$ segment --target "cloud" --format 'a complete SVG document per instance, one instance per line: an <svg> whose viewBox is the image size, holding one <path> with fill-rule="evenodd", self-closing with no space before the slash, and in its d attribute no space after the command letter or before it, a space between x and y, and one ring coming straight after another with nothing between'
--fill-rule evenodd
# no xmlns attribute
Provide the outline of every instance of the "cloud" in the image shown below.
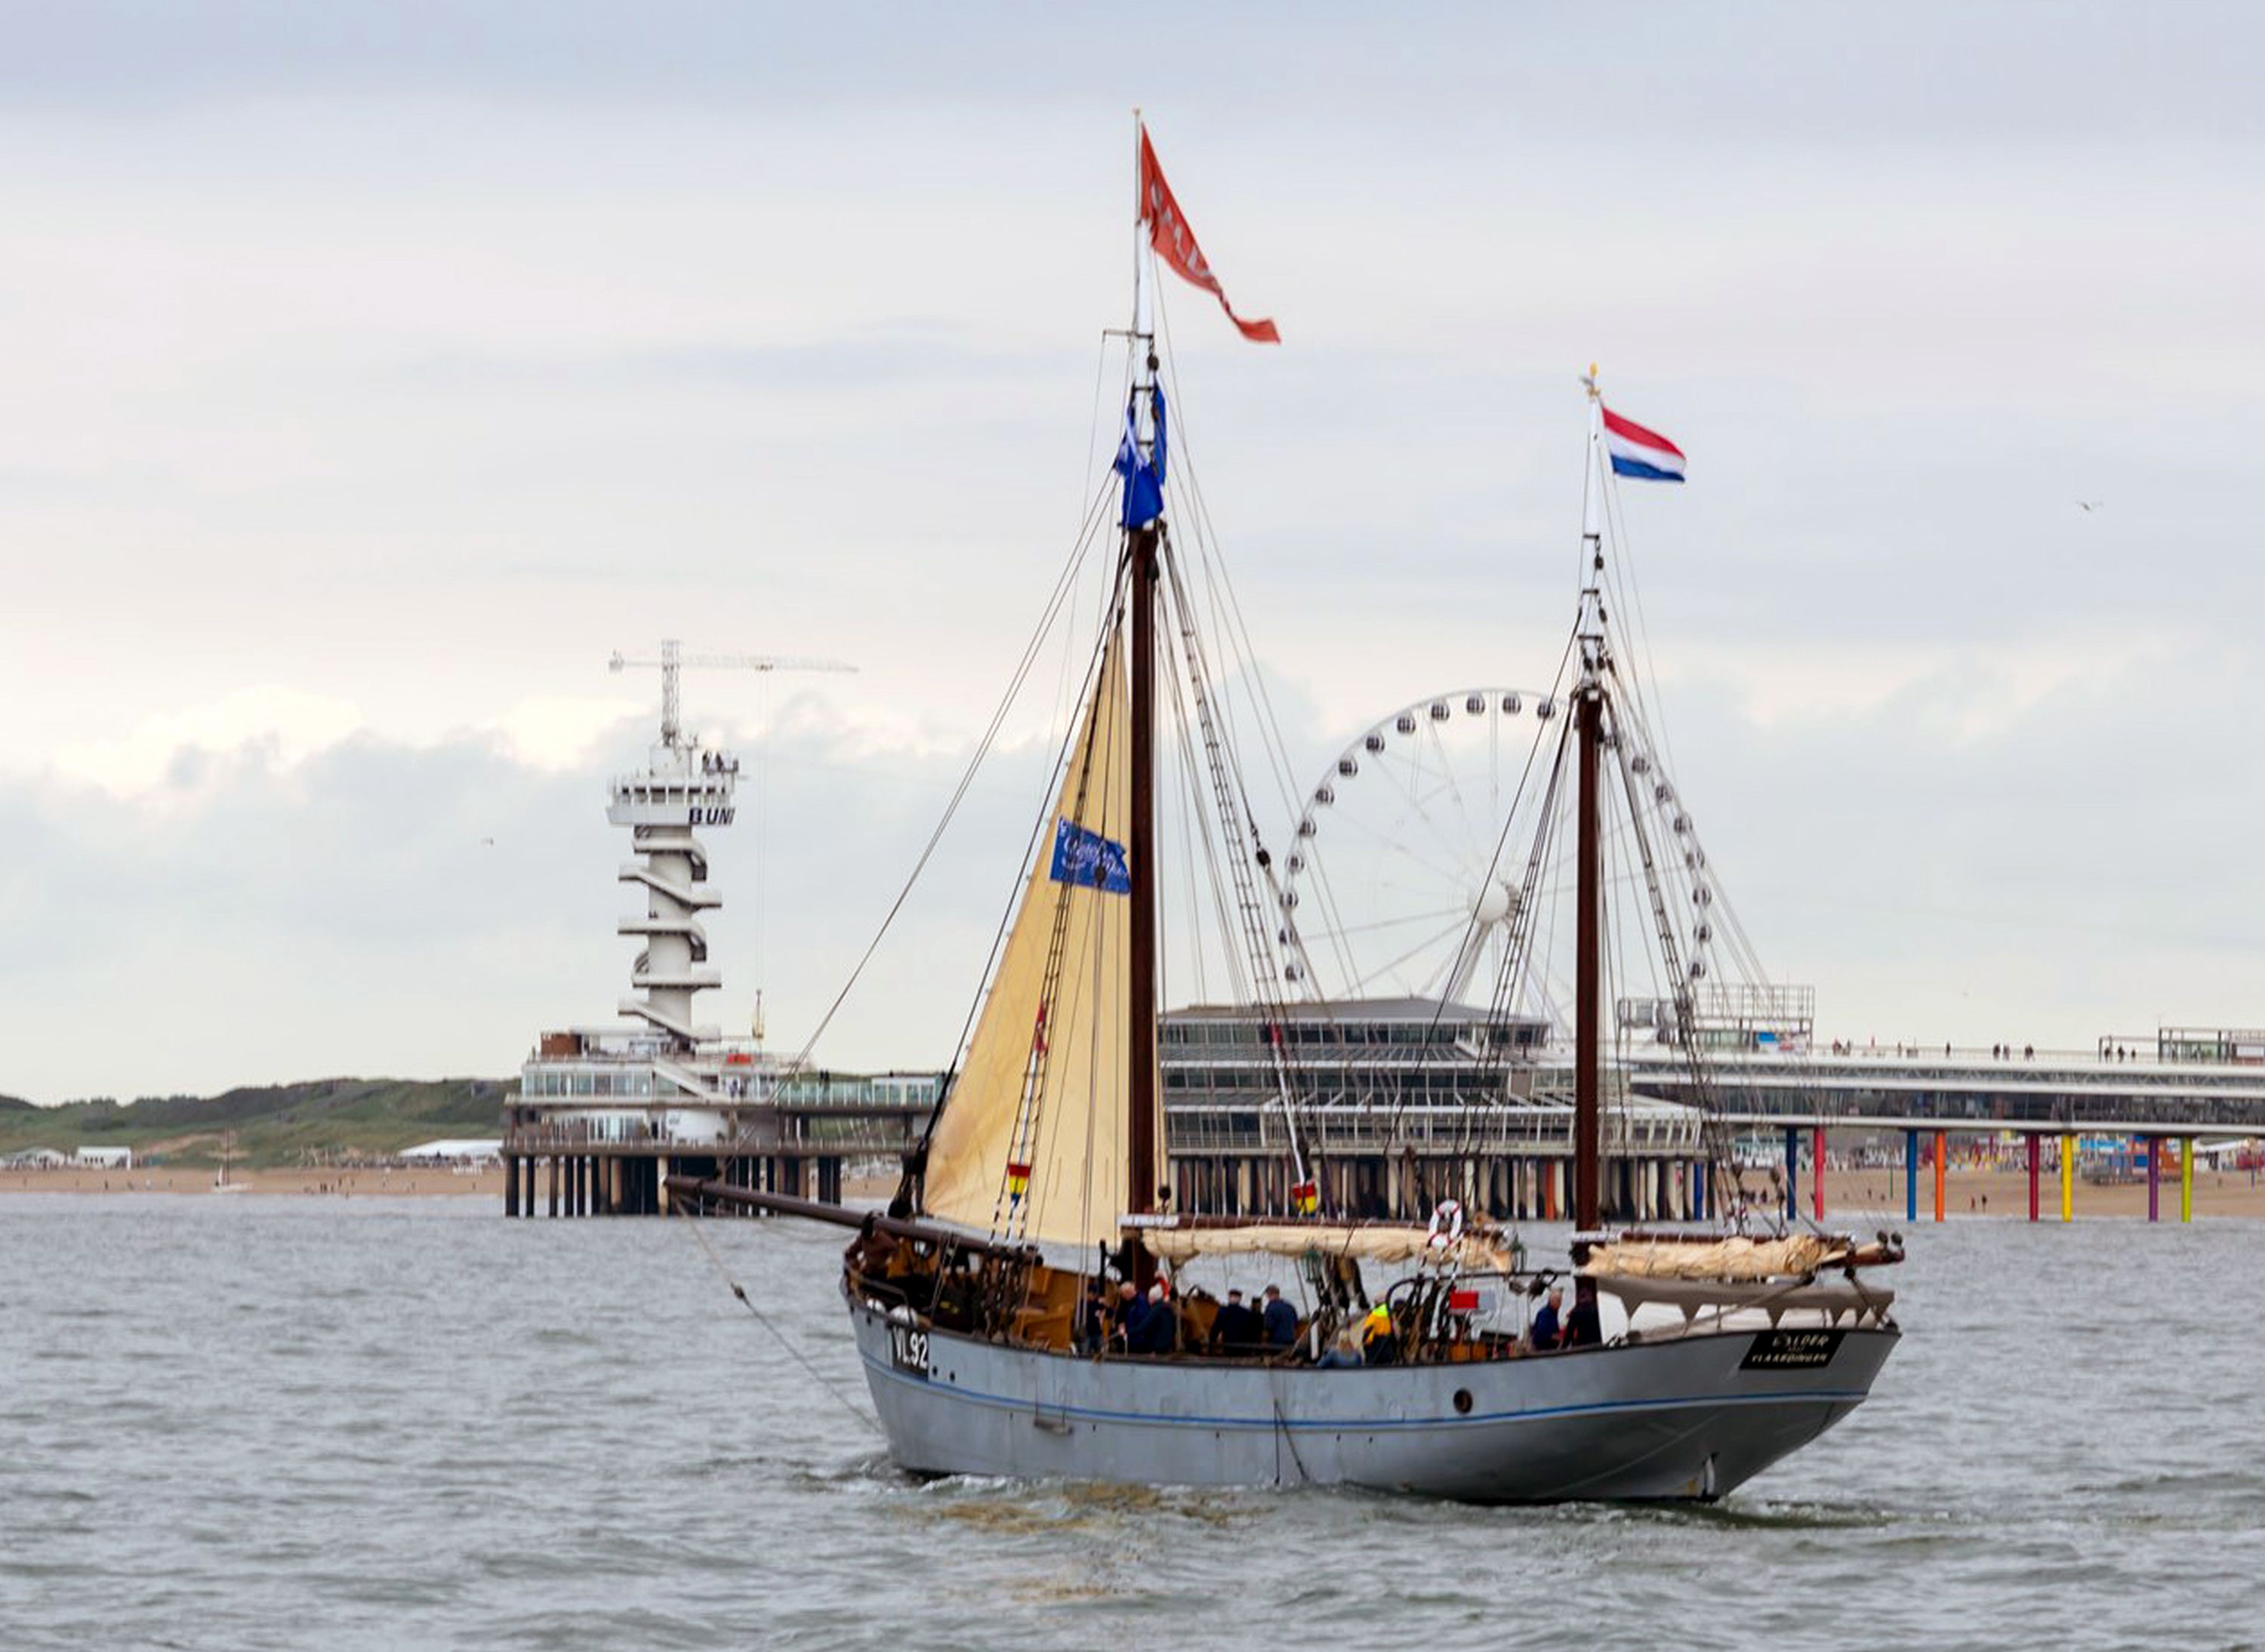
<svg viewBox="0 0 2265 1652"><path fill-rule="evenodd" d="M2247 660L2265 591L2250 497L2265 349L2249 296L2263 276L2254 10L1908 6L1866 18L1784 4L1592 17L1450 7L1424 30L1357 8L1155 13L1159 39L1204 31L1166 87L1134 88L1110 17L977 6L929 26L804 7L445 4L91 4L25 11L0 74L8 98L0 530L13 556L0 673L0 850L11 923L0 968L38 1025L39 1095L390 1067L500 1071L538 1025L608 1014L625 966L601 785L645 740L645 691L602 675L607 655L672 636L709 648L842 656L862 673L804 689L691 679L695 726L775 725L772 807L717 849L724 877L768 844L760 963L751 869L718 948L736 994L761 977L776 1028L812 1024L929 826L1101 479L1118 408L1128 105L1147 97L1173 178L1238 302L1282 321L1279 352L1244 346L1196 294L1166 288L1183 479L1198 480L1281 708L1297 793L1377 714L1444 688L1547 680L1571 620L1584 366L1693 455L1688 488L1629 494L1623 518L1686 785L1726 867L1753 855L1757 939L1843 1014L1993 1037L2138 1012L2239 1017L2251 979L2219 942L2254 927L2261 891L2231 839L2258 803L2240 759L2265 702ZM1055 706L1040 691L1008 727L1012 759L926 912L920 957L980 961L1027 832ZM939 1060L976 986L931 966L852 1004L828 1059Z"/></svg>
<svg viewBox="0 0 2265 1652"><path fill-rule="evenodd" d="M644 716L609 723L578 761L529 761L497 732L412 745L361 731L290 751L270 734L181 745L149 789L124 793L56 771L0 782L2 993L20 1019L0 1088L40 1098L213 1089L232 1083L330 1073L507 1074L543 1027L610 1022L633 948L612 926L635 902L612 877L628 846L602 819L605 774L632 763L649 731ZM2046 673L1997 714L1974 716L1967 688L1929 678L1890 693L1762 717L1734 674L1671 683L1676 776L1723 887L1774 974L1817 985L1827 1034L2072 1044L2169 1020L2240 1022L2265 986L2243 916L2265 903L2239 766L2218 765L2197 782L2163 741L2158 662L2138 652L2085 673ZM710 1001L714 1019L741 1027L761 986L775 1044L797 1049L833 1001L907 877L965 761L965 747L888 725L865 726L808 695L783 705L758 746L727 717L714 731L747 755L738 824L711 835L723 909L709 926L728 987ZM1055 747L1041 732L1002 750L985 772L929 872L814 1054L833 1066L939 1066L949 1060L1021 865ZM1386 706L1342 727L1290 680L1273 689L1300 787ZM2199 704L2240 688L2246 661L2225 652L2187 658L2181 682ZM1173 997L1193 995L1183 895L1171 894ZM1269 839L1288 841L1253 753L1247 753ZM2167 811L2159 799L2174 782L2196 806Z"/></svg>
<svg viewBox="0 0 2265 1652"><path fill-rule="evenodd" d="M363 724L354 706L340 699L272 684L235 691L208 702L149 716L123 737L67 746L55 754L55 767L63 776L100 789L116 797L157 794L177 804L199 798L248 750L256 751L278 768L287 768L341 741Z"/></svg>

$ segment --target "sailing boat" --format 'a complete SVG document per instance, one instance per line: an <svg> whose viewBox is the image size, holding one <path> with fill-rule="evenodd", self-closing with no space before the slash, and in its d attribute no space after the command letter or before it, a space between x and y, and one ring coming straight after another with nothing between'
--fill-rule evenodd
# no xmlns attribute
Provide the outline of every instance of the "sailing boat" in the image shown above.
<svg viewBox="0 0 2265 1652"><path fill-rule="evenodd" d="M1608 1231L1600 1226L1603 755L1619 748L1618 677L1604 622L1601 538L1591 534L1569 702L1579 900L1574 1075L1575 1234L1565 1269L1528 1270L1515 1234L1439 1199L1428 1225L1350 1220L1321 1209L1321 1180L1299 1140L1298 1068L1276 1037L1274 1066L1294 1169L1293 1211L1257 1218L1175 1212L1164 1181L1158 1066L1158 679L1174 672L1173 704L1191 705L1236 891L1232 905L1256 955L1279 938L1247 921L1277 886L1222 742L1163 499L1168 424L1143 282L1136 280L1133 378L1123 442L1114 577L1076 720L964 1063L886 1212L865 1212L705 1181L671 1180L681 1204L732 1204L854 1225L840 1285L875 1406L896 1462L914 1472L1190 1485L1344 1485L1484 1503L1719 1497L1828 1428L1863 1401L1899 1337L1890 1292L1860 1277L1900 1251L1825 1234ZM1209 1347L1219 1306L1164 1271L1255 1255L1300 1269L1311 1307L1254 1345ZM1187 232L1143 132L1139 150L1141 233L1169 266L1226 301ZM1526 1323L1491 1326L1489 1302L1526 1304L1561 1276L1578 1291L1565 1344L1537 1348ZM1606 1334L1599 1294L1627 1309L1626 1328Z"/></svg>
<svg viewBox="0 0 2265 1652"><path fill-rule="evenodd" d="M231 1179L230 1171L237 1143L236 1132L232 1130L224 1132L219 1165L216 1169L211 1190L216 1193L240 1193L246 1190L247 1183Z"/></svg>

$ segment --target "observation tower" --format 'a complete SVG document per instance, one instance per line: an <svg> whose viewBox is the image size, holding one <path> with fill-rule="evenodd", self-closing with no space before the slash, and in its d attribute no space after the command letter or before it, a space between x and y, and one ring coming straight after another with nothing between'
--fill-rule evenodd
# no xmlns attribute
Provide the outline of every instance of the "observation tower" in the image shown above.
<svg viewBox="0 0 2265 1652"><path fill-rule="evenodd" d="M665 639L655 659L630 659L616 651L608 663L614 673L634 666L659 668L663 680L659 739L650 749L645 769L615 777L607 816L612 824L630 828L637 859L620 867L619 879L646 891L646 911L619 920L617 933L641 937L645 944L631 967L631 986L643 995L620 1001L619 1012L643 1020L680 1052L721 1038L719 1029L695 1022L695 994L722 986L721 970L708 964L709 942L697 914L718 908L722 898L708 888L709 858L696 830L732 824L739 758L726 751L707 748L681 728L680 678L683 667L744 669L760 672L848 670L838 662L750 655L684 655L676 639Z"/></svg>

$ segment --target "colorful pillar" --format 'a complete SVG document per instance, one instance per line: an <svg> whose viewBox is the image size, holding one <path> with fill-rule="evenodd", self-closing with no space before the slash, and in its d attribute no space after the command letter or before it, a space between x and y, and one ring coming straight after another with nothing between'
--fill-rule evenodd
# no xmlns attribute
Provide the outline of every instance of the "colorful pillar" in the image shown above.
<svg viewBox="0 0 2265 1652"><path fill-rule="evenodd" d="M2028 1188L2028 1219L2033 1224L2040 1219L2040 1185L2041 1143L2038 1132L2029 1131L2026 1136Z"/></svg>
<svg viewBox="0 0 2265 1652"><path fill-rule="evenodd" d="M1821 1223L1825 1214L1826 1130L1820 1124L1814 1129L1812 1167L1812 1206L1815 1219Z"/></svg>
<svg viewBox="0 0 2265 1652"><path fill-rule="evenodd" d="M1919 1131L1914 1128L1906 1130L1906 1224L1916 1224L1918 1209L1918 1179L1920 1160Z"/></svg>
<svg viewBox="0 0 2265 1652"><path fill-rule="evenodd" d="M2064 1132L2061 1144L2061 1219L2065 1223L2072 1221L2077 1139L2073 1133Z"/></svg>
<svg viewBox="0 0 2265 1652"><path fill-rule="evenodd" d="M1945 1219L1947 1196L1947 1161L1948 1132L1939 1129L1934 1132L1934 1219L1939 1224Z"/></svg>
<svg viewBox="0 0 2265 1652"><path fill-rule="evenodd" d="M2189 1137L2181 1140L2181 1222L2190 1222L2192 1219L2194 1139Z"/></svg>
<svg viewBox="0 0 2265 1652"><path fill-rule="evenodd" d="M2147 1204L2147 1218L2150 1223L2158 1222L2159 1217L2160 1138L2148 1137L2142 1141L2145 1156L2148 1200Z"/></svg>
<svg viewBox="0 0 2265 1652"><path fill-rule="evenodd" d="M1788 1126L1784 1129L1785 1205L1784 1213L1789 1222L1797 1209L1797 1190L1799 1153L1799 1132L1797 1127Z"/></svg>

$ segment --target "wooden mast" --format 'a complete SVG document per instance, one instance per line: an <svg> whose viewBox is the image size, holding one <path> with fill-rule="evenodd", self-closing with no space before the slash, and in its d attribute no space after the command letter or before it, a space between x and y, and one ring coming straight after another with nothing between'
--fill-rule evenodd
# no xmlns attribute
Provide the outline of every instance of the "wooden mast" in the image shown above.
<svg viewBox="0 0 2265 1652"><path fill-rule="evenodd" d="M1154 834L1154 724L1155 620L1162 526L1160 518L1128 528L1132 637L1129 698L1130 820L1127 824L1129 960L1126 1085L1126 1214L1136 1216L1154 1212L1160 1190L1156 921L1157 887ZM1154 394L1159 363L1148 323L1146 257L1149 237L1148 207L1141 185L1142 121L1138 108L1133 109L1136 213L1131 342L1140 367L1137 382L1150 441L1154 437ZM1132 1259L1136 1280L1144 1290L1154 1275L1154 1260L1137 1244Z"/></svg>
<svg viewBox="0 0 2265 1652"><path fill-rule="evenodd" d="M1592 1231L1599 1221L1600 1117L1599 1104L1601 871L1599 773L1603 695L1593 676L1585 676L1575 701L1578 731L1577 945L1575 1089L1574 1217L1577 1231Z"/></svg>
<svg viewBox="0 0 2265 1652"><path fill-rule="evenodd" d="M1601 399L1593 363L1584 381L1590 401L1590 442L1584 487L1583 551L1585 565L1577 636L1582 666L1574 708L1578 731L1575 1098L1573 1215L1577 1232L1595 1230L1600 1218L1601 1111L1600 1103L1602 888L1599 766L1604 706L1602 679L1606 651L1601 586L1604 564L1597 499L1603 486Z"/></svg>
<svg viewBox="0 0 2265 1652"><path fill-rule="evenodd" d="M1134 1215L1151 1213L1156 1207L1159 1170L1157 1132L1156 871L1154 833L1155 618L1160 527L1153 522L1130 531L1132 631L1129 718L1131 779L1127 848L1129 877L1129 1003L1126 1084L1128 1180L1126 1212Z"/></svg>

